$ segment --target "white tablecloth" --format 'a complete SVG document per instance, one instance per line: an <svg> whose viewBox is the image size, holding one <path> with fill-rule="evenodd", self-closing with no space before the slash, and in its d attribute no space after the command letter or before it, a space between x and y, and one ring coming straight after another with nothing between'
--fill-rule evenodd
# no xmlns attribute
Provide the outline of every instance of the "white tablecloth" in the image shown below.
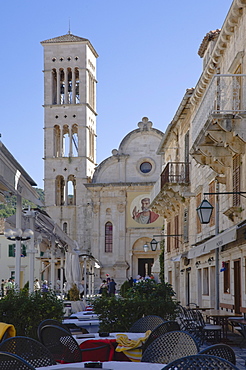
<svg viewBox="0 0 246 370"><path fill-rule="evenodd" d="M134 362L132 362L108 361L110 362L104 362L103 365L102 369L123 370L161 370L166 365L164 364L154 364L150 363ZM71 370L84 369L84 362L79 362L81 363L76 363L60 365L61 364L50 366L37 368L35 369L42 370L60 370L69 369Z"/></svg>
<svg viewBox="0 0 246 370"><path fill-rule="evenodd" d="M77 325L78 327L82 327L88 330L89 333L97 333L99 328L99 320L89 319L85 320L71 319L66 319L62 321L64 322L62 323L66 324L73 323Z"/></svg>
<svg viewBox="0 0 246 370"><path fill-rule="evenodd" d="M80 335L73 335L73 336L78 343L79 344L87 340L91 340L108 339L116 339L117 334L125 334L127 335L129 339L135 340L145 336L145 333L124 333L120 332L122 333L110 333L110 335L106 337L101 337L100 338L99 333L90 333L91 335L89 338L87 334L87 336L82 334Z"/></svg>
<svg viewBox="0 0 246 370"><path fill-rule="evenodd" d="M98 319L98 315L96 314L92 311L82 311L74 313L69 317L71 318L75 317L79 319Z"/></svg>

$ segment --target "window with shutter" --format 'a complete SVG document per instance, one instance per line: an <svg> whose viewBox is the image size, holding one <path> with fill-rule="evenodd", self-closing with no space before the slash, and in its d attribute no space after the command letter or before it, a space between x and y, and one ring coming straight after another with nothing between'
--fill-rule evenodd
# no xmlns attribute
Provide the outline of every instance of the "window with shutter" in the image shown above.
<svg viewBox="0 0 246 370"><path fill-rule="evenodd" d="M183 237L184 243L190 242L189 241L189 235L188 230L189 232L188 227L189 227L188 220L189 220L188 217L188 209L185 209L184 211L183 228Z"/></svg>
<svg viewBox="0 0 246 370"><path fill-rule="evenodd" d="M198 215L196 216L197 232L198 233L202 232L201 231L201 225ZM196 197L196 207L197 209L200 205L201 203L201 193L199 193Z"/></svg>
<svg viewBox="0 0 246 370"><path fill-rule="evenodd" d="M171 250L171 242L170 237L167 237L167 252L170 252ZM167 225L167 235L170 235L171 233L171 222L168 222Z"/></svg>
<svg viewBox="0 0 246 370"><path fill-rule="evenodd" d="M21 255L22 257L26 257L27 256L26 249L27 251L27 246L23 244L21 246Z"/></svg>
<svg viewBox="0 0 246 370"><path fill-rule="evenodd" d="M177 235L179 235L179 217L177 214L174 219L175 230L174 234ZM176 236L174 238L174 245L175 249L178 249L179 247L179 238L180 237Z"/></svg>
<svg viewBox="0 0 246 370"><path fill-rule="evenodd" d="M215 193L215 181L212 181L209 185L209 193ZM209 201L212 206L215 207L215 196L214 194L210 194L209 197ZM215 213L213 210L210 221L210 226L214 226L215 224Z"/></svg>
<svg viewBox="0 0 246 370"><path fill-rule="evenodd" d="M224 262L224 273L223 271L224 279L224 293L230 293L230 262L228 261L226 262Z"/></svg>
<svg viewBox="0 0 246 370"><path fill-rule="evenodd" d="M15 257L15 244L12 244L8 245L8 256L11 257Z"/></svg>
<svg viewBox="0 0 246 370"><path fill-rule="evenodd" d="M240 170L241 158L240 154L238 154L233 157L233 192L239 192L240 190ZM240 204L240 195L238 194L233 194L233 206L239 206Z"/></svg>

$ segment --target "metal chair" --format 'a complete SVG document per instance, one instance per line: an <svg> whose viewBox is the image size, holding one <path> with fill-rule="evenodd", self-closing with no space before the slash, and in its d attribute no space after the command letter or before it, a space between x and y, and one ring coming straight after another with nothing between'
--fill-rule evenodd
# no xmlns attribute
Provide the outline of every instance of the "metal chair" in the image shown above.
<svg viewBox="0 0 246 370"><path fill-rule="evenodd" d="M240 323L238 322L234 328L235 329L239 332L242 337L242 339L239 344L240 347L245 341L246 339L246 324Z"/></svg>
<svg viewBox="0 0 246 370"><path fill-rule="evenodd" d="M5 352L11 353L19 356L27 362L36 368L37 367L56 365L56 362L53 357L49 350L42 344L34 339L27 337L19 336L15 336L17 337L12 337L5 340L4 342L0 343L0 351Z"/></svg>
<svg viewBox="0 0 246 370"><path fill-rule="evenodd" d="M210 346L201 351L200 350L200 354L206 354L215 356L226 359L228 361L235 365L236 363L236 358L234 350L229 346L225 344L216 344L211 346Z"/></svg>
<svg viewBox="0 0 246 370"><path fill-rule="evenodd" d="M47 320L43 320L39 325L37 331L38 338L40 341L40 332L42 327L48 325L52 325L60 327L69 332L67 333L71 333L74 331L79 331L82 333L87 333L89 332L85 329L79 327L72 323L67 325L60 322L56 320L52 319L45 319Z"/></svg>
<svg viewBox="0 0 246 370"><path fill-rule="evenodd" d="M35 370L35 368L19 356L15 355L11 353L4 352L0 352L0 366L1 370L12 370L16 369L21 370Z"/></svg>
<svg viewBox="0 0 246 370"><path fill-rule="evenodd" d="M110 349L111 351L110 343L104 343L102 346L101 343L97 343L97 347L82 349L79 346L77 342L70 333L66 330L60 327L51 325L47 325L42 327L40 331L40 340L43 345L51 352L54 358L57 362L64 363L69 363L85 361L101 361L96 359L98 352L103 349L106 349L109 357Z"/></svg>
<svg viewBox="0 0 246 370"><path fill-rule="evenodd" d="M218 325L210 324L205 323L202 313L198 310L187 309L181 306L180 307L179 320L181 325L181 329L186 331L193 335L199 344L199 345L203 344L205 340L210 342L219 343L221 340L221 332L222 328Z"/></svg>
<svg viewBox="0 0 246 370"><path fill-rule="evenodd" d="M239 370L238 368L231 363L226 360L216 356L201 354L197 354L199 355L194 355L181 358L178 359L172 362L165 366L162 370L184 370L207 369L211 370L214 369L219 370L217 369L224 370Z"/></svg>
<svg viewBox="0 0 246 370"><path fill-rule="evenodd" d="M152 331L159 325L164 322L165 322L165 320L159 316L155 315L149 315L144 317L143 317L138 320L133 324L129 330L129 332L136 333L144 333L148 330L152 330Z"/></svg>
<svg viewBox="0 0 246 370"><path fill-rule="evenodd" d="M152 331L150 335L146 341L143 345L142 349L142 353L144 353L144 352L149 345L155 340L162 335L166 334L167 332L174 331L178 331L180 330L180 326L178 322L174 321L167 321L159 325Z"/></svg>
<svg viewBox="0 0 246 370"><path fill-rule="evenodd" d="M141 360L142 362L159 363L168 363L182 357L197 354L199 350L198 345L195 340L188 332L180 331L171 331L159 337L148 346L144 352Z"/></svg>
<svg viewBox="0 0 246 370"><path fill-rule="evenodd" d="M198 323L200 323L204 337L204 340L216 343L219 343L221 340L221 334L222 328L220 325L210 324L205 323L204 319L201 312L198 310L196 312Z"/></svg>

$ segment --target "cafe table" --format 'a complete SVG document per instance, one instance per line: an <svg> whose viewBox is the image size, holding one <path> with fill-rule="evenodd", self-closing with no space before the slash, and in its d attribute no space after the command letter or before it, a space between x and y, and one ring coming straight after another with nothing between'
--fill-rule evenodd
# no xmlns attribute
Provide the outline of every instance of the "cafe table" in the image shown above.
<svg viewBox="0 0 246 370"><path fill-rule="evenodd" d="M78 312L71 314L69 318L67 318L68 320L73 319L87 319L91 320L94 319L98 319L98 315L92 311L81 311L79 312Z"/></svg>
<svg viewBox="0 0 246 370"><path fill-rule="evenodd" d="M118 334L119 335L124 334L128 336L128 338L132 340L136 340L145 336L145 333L140 333L116 332L114 333L107 333L110 335L106 335L102 336L98 334L100 333L95 333L83 334L73 335L74 339L76 340L79 345L85 341L88 340L100 340L104 339L111 340L116 340Z"/></svg>
<svg viewBox="0 0 246 370"><path fill-rule="evenodd" d="M138 362L128 362L108 361L110 362L106 362L102 363L102 369L115 370L160 370L164 368L165 364L150 363ZM79 363L61 364L36 368L38 370L63 370L67 369L74 370L85 369L84 364L85 366L85 362L77 362Z"/></svg>
<svg viewBox="0 0 246 370"><path fill-rule="evenodd" d="M242 315L221 310L211 310L205 313L207 320L212 320L216 325L220 325L222 328L222 340L227 341L228 341L228 322L232 320L229 320L234 317L242 317Z"/></svg>
<svg viewBox="0 0 246 370"><path fill-rule="evenodd" d="M98 332L99 326L100 321L97 319L93 319L87 318L85 319L65 319L61 322L64 324L69 324L74 323L76 326L84 328L90 333L94 333Z"/></svg>

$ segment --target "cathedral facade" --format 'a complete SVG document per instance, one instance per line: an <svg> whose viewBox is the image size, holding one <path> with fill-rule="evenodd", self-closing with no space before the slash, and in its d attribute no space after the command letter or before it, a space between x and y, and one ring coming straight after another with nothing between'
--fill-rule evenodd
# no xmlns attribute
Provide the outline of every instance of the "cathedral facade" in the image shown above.
<svg viewBox="0 0 246 370"><path fill-rule="evenodd" d="M111 156L97 166L95 157L96 149L96 61L98 54L89 40L69 34L47 40L41 43L44 48L44 184L46 211L71 238L77 242L81 255L92 255L99 263L100 269L95 278L103 278L108 274L120 284L130 277L143 276L158 272L158 258L160 250L152 252L149 244L154 235L160 234L163 226L163 218L150 210L150 193L161 172L162 158L156 151L164 134L153 126L152 122L144 116L135 129L124 137L118 149L114 149ZM143 248L147 244L149 249L146 253Z"/></svg>

